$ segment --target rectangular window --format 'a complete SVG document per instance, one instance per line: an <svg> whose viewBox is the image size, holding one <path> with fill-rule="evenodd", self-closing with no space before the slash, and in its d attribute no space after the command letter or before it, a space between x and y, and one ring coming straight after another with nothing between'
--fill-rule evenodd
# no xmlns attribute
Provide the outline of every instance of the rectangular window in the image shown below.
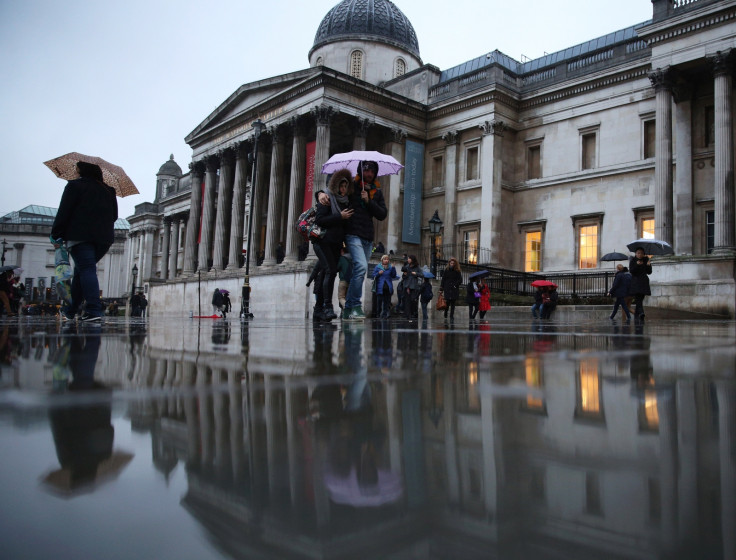
<svg viewBox="0 0 736 560"><path fill-rule="evenodd" d="M525 272L537 272L541 270L542 231L530 231L525 233Z"/></svg>
<svg viewBox="0 0 736 560"><path fill-rule="evenodd" d="M527 180L542 178L541 169L541 145L536 145L534 146L529 146L527 153Z"/></svg>
<svg viewBox="0 0 736 560"><path fill-rule="evenodd" d="M715 115L714 106L710 105L705 107L704 114L704 143L706 148L715 145Z"/></svg>
<svg viewBox="0 0 736 560"><path fill-rule="evenodd" d="M576 416L593 420L603 420L603 412L601 394L601 387L599 369L599 362L597 358L585 358L580 360L577 375L577 391Z"/></svg>
<svg viewBox="0 0 736 560"><path fill-rule="evenodd" d="M525 376L527 387L537 389L542 387L541 368L539 357L527 357L525 361ZM526 408L540 411L544 409L544 402L542 398L528 394L526 401Z"/></svg>
<svg viewBox="0 0 736 560"><path fill-rule="evenodd" d="M706 242L706 250L707 254L711 254L714 248L715 228L715 212L711 210L705 212L705 220Z"/></svg>
<svg viewBox="0 0 736 560"><path fill-rule="evenodd" d="M655 239L655 222L654 218L644 218L641 222L640 238L647 239Z"/></svg>
<svg viewBox="0 0 736 560"><path fill-rule="evenodd" d="M644 159L652 158L655 156L656 120L648 120L644 122L643 155Z"/></svg>
<svg viewBox="0 0 736 560"><path fill-rule="evenodd" d="M587 225L579 227L578 240L578 252L579 256L578 263L578 268L582 269L597 268L598 264L598 225Z"/></svg>
<svg viewBox="0 0 736 560"><path fill-rule="evenodd" d="M479 170L478 166L479 154L479 147L477 145L466 150L466 181L477 180L479 177Z"/></svg>
<svg viewBox="0 0 736 560"><path fill-rule="evenodd" d="M596 167L596 132L582 134L582 169L592 169Z"/></svg>
<svg viewBox="0 0 736 560"><path fill-rule="evenodd" d="M444 186L444 160L443 156L434 156L432 160L432 173L431 184L433 188L438 188Z"/></svg>
<svg viewBox="0 0 736 560"><path fill-rule="evenodd" d="M463 262L475 264L478 262L478 230L468 230L463 233Z"/></svg>

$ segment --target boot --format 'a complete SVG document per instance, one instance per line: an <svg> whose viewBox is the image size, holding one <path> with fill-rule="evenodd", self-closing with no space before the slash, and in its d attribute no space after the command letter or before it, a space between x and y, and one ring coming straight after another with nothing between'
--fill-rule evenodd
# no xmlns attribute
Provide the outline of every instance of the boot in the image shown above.
<svg viewBox="0 0 736 560"><path fill-rule="evenodd" d="M324 321L331 321L337 318L337 316L333 308L333 304L325 304L323 310L322 316Z"/></svg>
<svg viewBox="0 0 736 560"><path fill-rule="evenodd" d="M313 317L312 315L313 322L320 322L324 320L324 315L322 307L314 305L316 306L313 309Z"/></svg>

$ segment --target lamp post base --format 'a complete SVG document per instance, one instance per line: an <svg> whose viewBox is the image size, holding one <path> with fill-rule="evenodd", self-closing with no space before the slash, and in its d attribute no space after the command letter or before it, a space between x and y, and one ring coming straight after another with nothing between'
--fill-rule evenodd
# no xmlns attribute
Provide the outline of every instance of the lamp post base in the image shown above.
<svg viewBox="0 0 736 560"><path fill-rule="evenodd" d="M254 316L250 311L250 300L251 288L249 282L249 276L246 275L244 281L242 289L242 301L241 312L240 316L242 320L255 318Z"/></svg>

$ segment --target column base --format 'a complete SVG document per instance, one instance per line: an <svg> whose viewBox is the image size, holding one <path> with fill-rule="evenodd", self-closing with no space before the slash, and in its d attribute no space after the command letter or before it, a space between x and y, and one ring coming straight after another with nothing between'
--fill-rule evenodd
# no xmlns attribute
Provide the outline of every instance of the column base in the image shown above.
<svg viewBox="0 0 736 560"><path fill-rule="evenodd" d="M736 247L715 247L711 254L715 256L736 256Z"/></svg>
<svg viewBox="0 0 736 560"><path fill-rule="evenodd" d="M270 259L268 258L264 260L261 266L275 266L278 264L275 258L274 259Z"/></svg>

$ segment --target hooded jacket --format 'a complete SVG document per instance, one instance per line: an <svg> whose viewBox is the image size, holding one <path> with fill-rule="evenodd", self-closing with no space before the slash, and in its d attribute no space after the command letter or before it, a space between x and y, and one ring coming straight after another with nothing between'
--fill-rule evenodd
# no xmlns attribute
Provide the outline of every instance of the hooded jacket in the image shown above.
<svg viewBox="0 0 736 560"><path fill-rule="evenodd" d="M341 245L344 239L346 224L349 220L343 220L340 213L335 213L331 203L330 205L322 205L317 199L317 212L315 218L315 223L326 230L325 236L320 240L314 242L327 242ZM338 193L338 185L342 179L348 180L348 190L347 195L349 198L352 187L352 177L350 171L345 168L334 173L330 180L328 188L329 190L328 194L332 200ZM342 205L335 200L338 206L342 209L349 207Z"/></svg>

